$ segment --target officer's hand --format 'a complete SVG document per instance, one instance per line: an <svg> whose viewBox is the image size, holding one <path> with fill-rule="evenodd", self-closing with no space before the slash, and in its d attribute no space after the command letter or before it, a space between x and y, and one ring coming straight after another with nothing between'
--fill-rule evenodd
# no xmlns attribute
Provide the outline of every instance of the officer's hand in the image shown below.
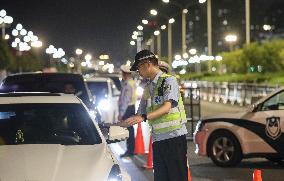
<svg viewBox="0 0 284 181"><path fill-rule="evenodd" d="M137 116L133 116L125 120L126 124L130 125L131 126L135 124L139 123L143 121L143 117L139 115L135 115Z"/></svg>
<svg viewBox="0 0 284 181"><path fill-rule="evenodd" d="M116 126L127 127L131 126L129 125L124 121L122 121L117 123L116 122Z"/></svg>

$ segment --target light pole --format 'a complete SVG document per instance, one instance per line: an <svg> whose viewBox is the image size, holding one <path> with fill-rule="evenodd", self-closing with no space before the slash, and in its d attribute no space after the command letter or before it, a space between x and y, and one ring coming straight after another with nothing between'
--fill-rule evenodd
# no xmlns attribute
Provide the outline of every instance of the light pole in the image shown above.
<svg viewBox="0 0 284 181"><path fill-rule="evenodd" d="M188 4L184 6L176 1L164 0L162 0L163 2L167 4L170 3L174 5L179 8L181 12L182 22L182 45L181 43L182 54L186 53L187 46L186 43L186 15L188 12L188 10L186 9L189 4Z"/></svg>
<svg viewBox="0 0 284 181"><path fill-rule="evenodd" d="M161 58L161 35L159 30L155 30L157 31L154 31L154 35L157 36L157 53L159 58Z"/></svg>
<svg viewBox="0 0 284 181"><path fill-rule="evenodd" d="M54 56L53 56L57 51L57 50L53 45L49 45L49 47L45 49L47 50L45 52L49 55L49 59L47 65L48 68L51 68L53 65L52 58L54 58Z"/></svg>
<svg viewBox="0 0 284 181"><path fill-rule="evenodd" d="M229 34L225 36L225 41L228 42L230 51L234 50L233 49L233 45L237 40L237 35L233 34Z"/></svg>
<svg viewBox="0 0 284 181"><path fill-rule="evenodd" d="M182 6L182 5L175 1L166 0L162 0L163 2L167 4L170 3L170 2L181 10L181 46L182 54L186 53L186 47L187 49L186 44L186 15L188 12L188 10ZM188 6L187 4L186 6Z"/></svg>
<svg viewBox="0 0 284 181"><path fill-rule="evenodd" d="M2 39L5 39L5 28L9 26L11 26L9 25L13 22L13 18L11 16L7 16L6 12L3 8L0 12L0 26L2 29Z"/></svg>
<svg viewBox="0 0 284 181"><path fill-rule="evenodd" d="M246 44L249 44L250 42L250 0L245 0L245 7L246 11L245 9L246 24Z"/></svg>
<svg viewBox="0 0 284 181"><path fill-rule="evenodd" d="M201 4L206 2L207 1L207 30L208 46L208 55L211 56L212 56L212 12L211 7L212 9L211 0L203 0L199 0L199 4L200 2ZM209 65L208 66L209 72L211 72L211 68L212 66L211 61L209 61Z"/></svg>
<svg viewBox="0 0 284 181"><path fill-rule="evenodd" d="M143 36L142 38L143 34L143 26L142 25L138 25L137 28L139 30L137 36L137 52L141 51L142 50L142 46Z"/></svg>
<svg viewBox="0 0 284 181"><path fill-rule="evenodd" d="M78 48L75 50L75 52L77 56L76 64L77 72L80 73L81 73L81 63L80 56L82 55L83 51L82 49Z"/></svg>
<svg viewBox="0 0 284 181"><path fill-rule="evenodd" d="M169 68L169 72L171 72L172 68L172 61L173 57L172 52L172 24L176 21L174 20L176 19L172 18L168 20L168 62L170 66Z"/></svg>
<svg viewBox="0 0 284 181"><path fill-rule="evenodd" d="M175 21L175 19L173 18L171 18L166 15L160 13L161 17L162 17L167 20L168 24L168 62L170 66L169 71L171 71L173 55L172 57L172 25ZM151 15L155 16L159 13L155 10L151 10L150 13Z"/></svg>

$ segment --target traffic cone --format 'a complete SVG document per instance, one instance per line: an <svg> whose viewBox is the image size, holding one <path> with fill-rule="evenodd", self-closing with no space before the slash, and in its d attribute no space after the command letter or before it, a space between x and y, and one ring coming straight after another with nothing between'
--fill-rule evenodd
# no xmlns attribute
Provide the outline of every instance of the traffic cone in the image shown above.
<svg viewBox="0 0 284 181"><path fill-rule="evenodd" d="M191 181L190 168L188 166L188 181Z"/></svg>
<svg viewBox="0 0 284 181"><path fill-rule="evenodd" d="M142 132L141 123L138 123L137 132L135 140L135 148L134 153L137 154L145 154L144 141Z"/></svg>
<svg viewBox="0 0 284 181"><path fill-rule="evenodd" d="M253 181L262 181L261 170L255 169L253 175Z"/></svg>
<svg viewBox="0 0 284 181"><path fill-rule="evenodd" d="M149 148L149 152L147 158L147 164L143 166L145 167L143 168L152 169L153 168L152 155L152 136L150 136Z"/></svg>

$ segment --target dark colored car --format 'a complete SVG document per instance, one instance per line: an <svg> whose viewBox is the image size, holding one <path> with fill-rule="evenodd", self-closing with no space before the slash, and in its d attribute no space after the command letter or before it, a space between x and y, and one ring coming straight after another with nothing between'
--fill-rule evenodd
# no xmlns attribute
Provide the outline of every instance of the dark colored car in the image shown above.
<svg viewBox="0 0 284 181"><path fill-rule="evenodd" d="M25 73L23 74L18 74L10 75L3 80L0 91L1 93L16 92L41 92L60 93L73 94L80 98L84 103L90 110L94 110L93 99L88 89L83 77L79 74L63 73Z"/></svg>

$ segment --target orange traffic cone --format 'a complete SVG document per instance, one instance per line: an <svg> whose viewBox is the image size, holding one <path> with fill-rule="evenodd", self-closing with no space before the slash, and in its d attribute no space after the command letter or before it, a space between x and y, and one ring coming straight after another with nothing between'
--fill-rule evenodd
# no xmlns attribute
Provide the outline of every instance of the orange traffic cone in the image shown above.
<svg viewBox="0 0 284 181"><path fill-rule="evenodd" d="M141 123L138 123L137 132L135 140L135 148L134 153L137 154L145 154L144 141L142 132Z"/></svg>
<svg viewBox="0 0 284 181"><path fill-rule="evenodd" d="M190 168L188 166L188 181L191 181Z"/></svg>
<svg viewBox="0 0 284 181"><path fill-rule="evenodd" d="M255 169L253 175L253 181L262 181L261 170Z"/></svg>
<svg viewBox="0 0 284 181"><path fill-rule="evenodd" d="M149 152L147 158L147 164L143 166L145 167L143 168L152 169L153 168L152 155L152 136L150 136L149 148Z"/></svg>

